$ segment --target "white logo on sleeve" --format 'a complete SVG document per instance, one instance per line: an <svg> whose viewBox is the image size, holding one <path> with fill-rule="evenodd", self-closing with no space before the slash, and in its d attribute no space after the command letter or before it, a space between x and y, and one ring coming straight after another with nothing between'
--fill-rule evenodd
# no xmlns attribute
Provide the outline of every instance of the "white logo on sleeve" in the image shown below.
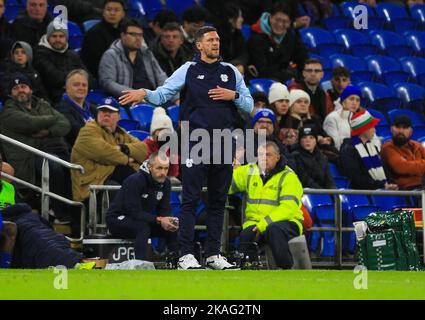
<svg viewBox="0 0 425 320"><path fill-rule="evenodd" d="M118 217L118 220L122 221L123 219L124 221L125 217L126 216L122 215Z"/></svg>
<svg viewBox="0 0 425 320"><path fill-rule="evenodd" d="M146 199L147 198L149 197L149 194L142 194L142 198Z"/></svg>
<svg viewBox="0 0 425 320"><path fill-rule="evenodd" d="M199 75L198 74L197 79L202 80L206 77L203 75Z"/></svg>
<svg viewBox="0 0 425 320"><path fill-rule="evenodd" d="M220 76L223 83L224 82L228 82L228 75L224 74L220 74L222 75Z"/></svg>

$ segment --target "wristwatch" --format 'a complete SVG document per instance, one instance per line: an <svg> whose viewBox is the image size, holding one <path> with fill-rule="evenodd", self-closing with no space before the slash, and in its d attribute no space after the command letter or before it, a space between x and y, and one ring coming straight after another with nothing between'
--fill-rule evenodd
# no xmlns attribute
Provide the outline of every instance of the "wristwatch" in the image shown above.
<svg viewBox="0 0 425 320"><path fill-rule="evenodd" d="M235 100L239 99L240 95L239 96L239 92L236 91L235 93L235 97L234 100Z"/></svg>

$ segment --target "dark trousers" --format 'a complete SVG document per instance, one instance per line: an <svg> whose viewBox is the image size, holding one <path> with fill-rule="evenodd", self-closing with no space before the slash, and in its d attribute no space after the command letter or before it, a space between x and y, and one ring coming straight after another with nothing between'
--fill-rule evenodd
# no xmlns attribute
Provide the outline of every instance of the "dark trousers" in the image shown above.
<svg viewBox="0 0 425 320"><path fill-rule="evenodd" d="M139 260L148 260L148 239L152 236L164 237L169 251L177 253L178 249L177 236L177 232L170 232L163 229L158 225L153 225L147 222L132 219L130 216L120 220L117 216L112 218L108 219L107 223L109 231L115 236L122 238L135 239L135 257Z"/></svg>
<svg viewBox="0 0 425 320"><path fill-rule="evenodd" d="M289 250L288 242L295 237L299 236L299 228L296 223L289 221L278 221L270 224L260 240L266 242L270 247L277 266L284 269L290 269L293 264L292 256ZM245 255L249 255L249 246L245 244L254 242L256 233L251 230L256 226L250 226L240 232L241 250Z"/></svg>
<svg viewBox="0 0 425 320"><path fill-rule="evenodd" d="M179 241L181 256L188 254L193 254L194 238L195 232L194 230L196 217L195 213L200 200L203 186L205 181L208 189L207 214L206 213L207 238L205 252L206 257L219 254L220 250L221 239L224 215L224 209L228 192L232 179L233 168L231 164L203 164L193 165L188 168L184 163L181 168L182 186L182 198L180 222Z"/></svg>

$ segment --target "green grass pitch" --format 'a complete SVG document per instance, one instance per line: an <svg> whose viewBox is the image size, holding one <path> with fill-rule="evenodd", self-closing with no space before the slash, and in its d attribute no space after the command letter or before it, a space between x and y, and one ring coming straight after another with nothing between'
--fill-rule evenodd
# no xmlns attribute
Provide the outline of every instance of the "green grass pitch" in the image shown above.
<svg viewBox="0 0 425 320"><path fill-rule="evenodd" d="M138 299L161 300L190 299L212 300L249 299L269 299L273 300L296 299L425 299L425 272L384 272L368 271L368 288L364 290L356 290L353 283L357 275L352 271L311 270L269 271L219 271L137 270L133 271L93 270L68 270L68 289L58 290L54 288L56 274L51 270L0 270L0 299Z"/></svg>

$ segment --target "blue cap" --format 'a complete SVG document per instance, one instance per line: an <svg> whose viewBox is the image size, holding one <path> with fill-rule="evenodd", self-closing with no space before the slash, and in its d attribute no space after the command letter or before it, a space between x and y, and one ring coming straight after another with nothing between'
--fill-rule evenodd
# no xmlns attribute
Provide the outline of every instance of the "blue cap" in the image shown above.
<svg viewBox="0 0 425 320"><path fill-rule="evenodd" d="M251 123L253 127L259 119L262 118L268 118L273 122L271 123L275 124L276 119L273 111L269 109L266 108L260 109L255 113Z"/></svg>
<svg viewBox="0 0 425 320"><path fill-rule="evenodd" d="M340 95L340 101L341 103L347 98L352 95L360 96L359 97L361 100L362 96L360 88L356 86L355 86L350 85L346 87Z"/></svg>
<svg viewBox="0 0 425 320"><path fill-rule="evenodd" d="M120 105L116 99L112 97L106 97L108 98L104 98L101 103L97 108L97 110L104 109L108 109L112 111L118 112L120 107Z"/></svg>

